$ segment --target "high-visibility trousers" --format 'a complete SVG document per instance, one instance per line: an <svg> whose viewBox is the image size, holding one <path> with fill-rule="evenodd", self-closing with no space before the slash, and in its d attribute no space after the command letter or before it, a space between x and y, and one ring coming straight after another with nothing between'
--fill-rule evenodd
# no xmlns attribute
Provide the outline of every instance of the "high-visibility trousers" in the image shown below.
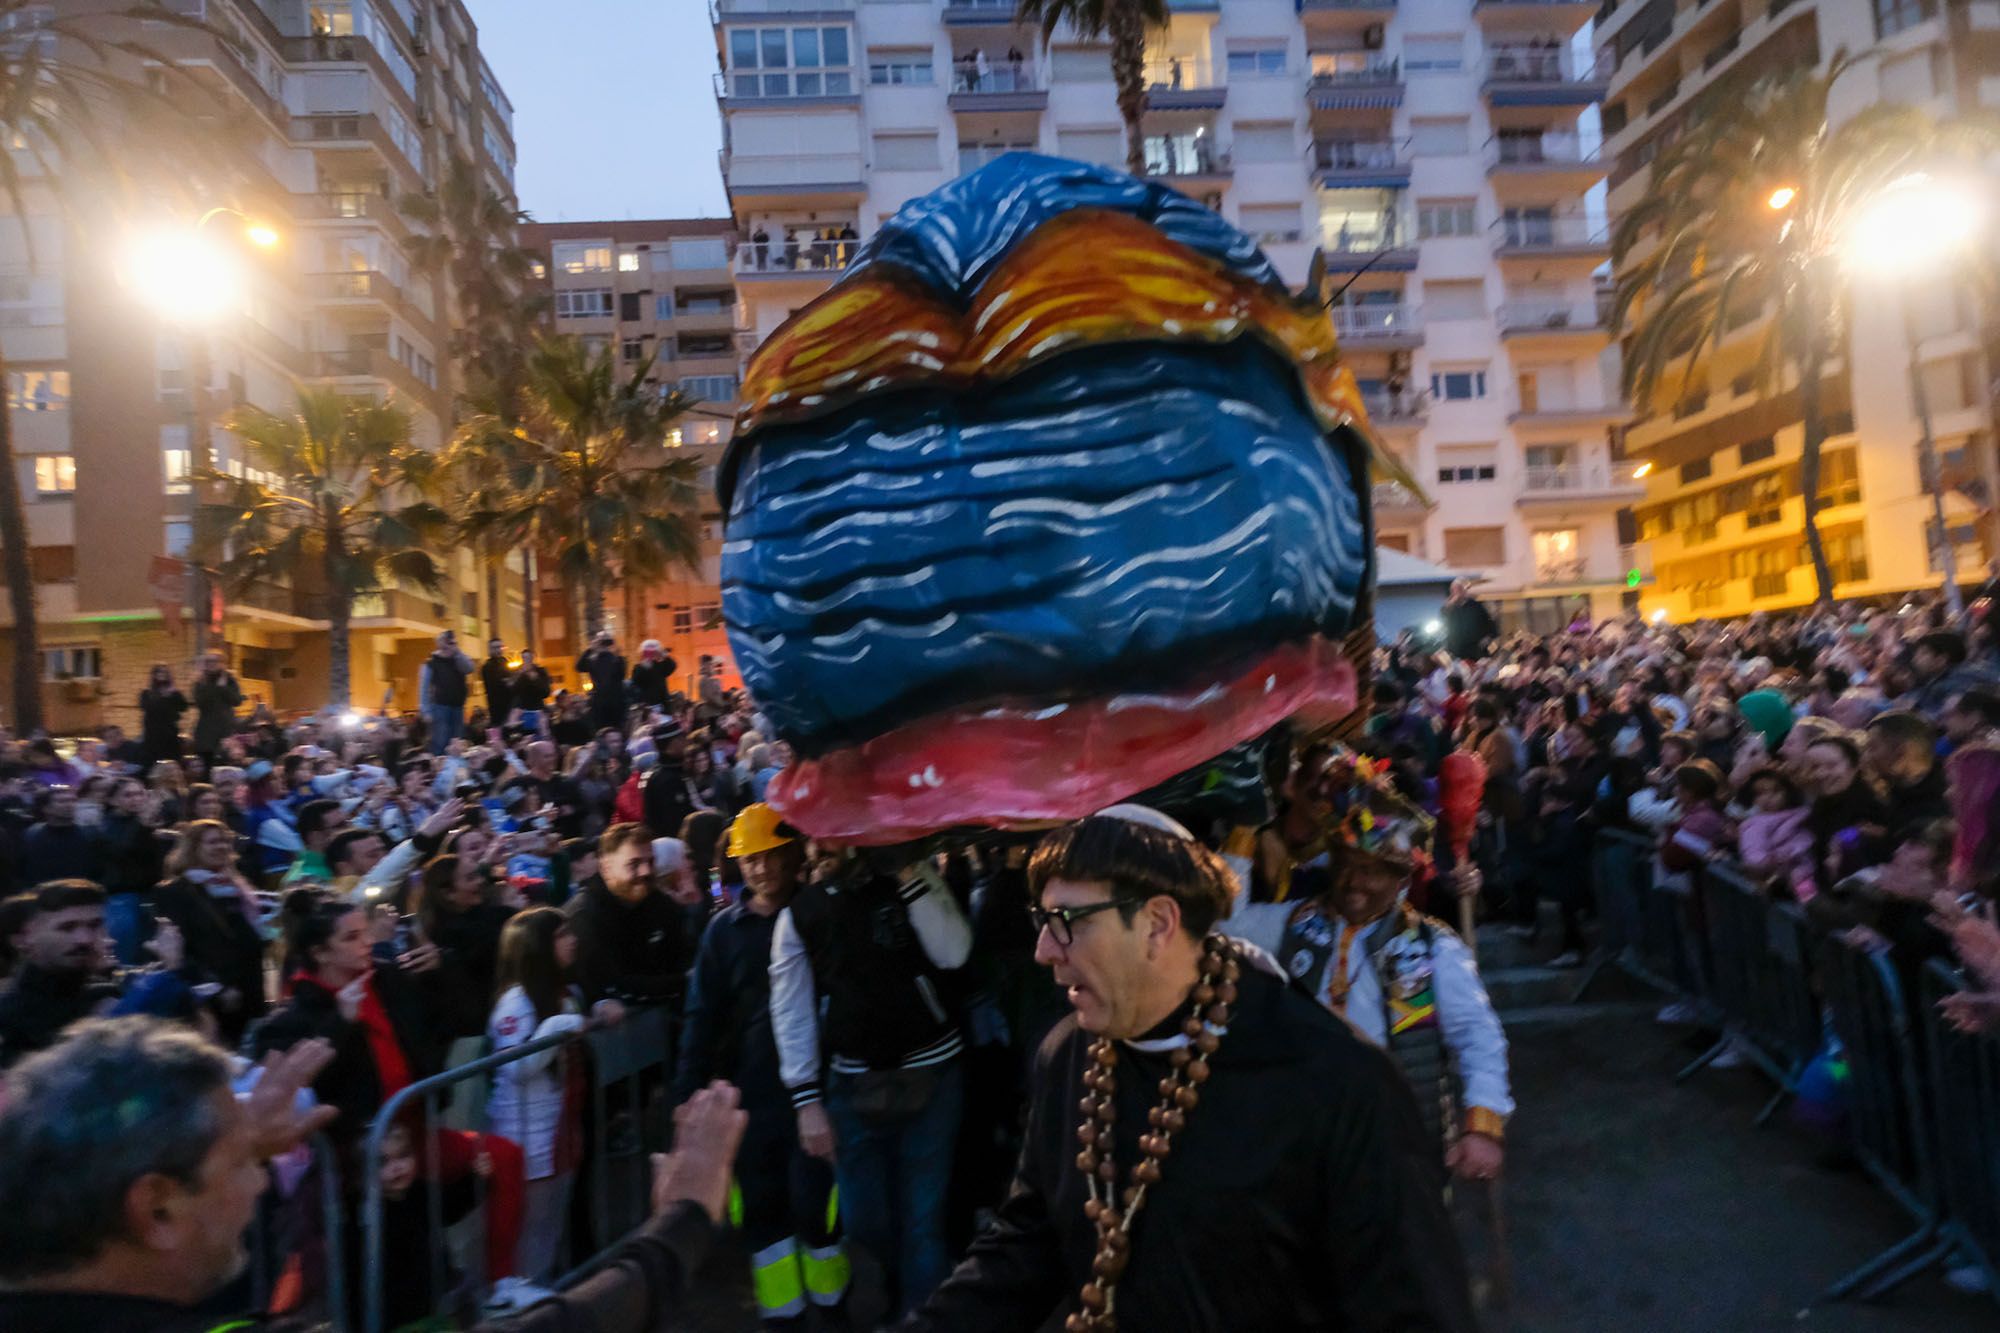
<svg viewBox="0 0 2000 1333"><path fill-rule="evenodd" d="M837 1194L831 1165L804 1152L793 1133L757 1133L754 1127L739 1151L730 1204L731 1223L741 1231L750 1250L753 1284L761 1316L766 1324L784 1327L801 1320L808 1305L835 1307L845 1300L851 1268L842 1243Z"/></svg>

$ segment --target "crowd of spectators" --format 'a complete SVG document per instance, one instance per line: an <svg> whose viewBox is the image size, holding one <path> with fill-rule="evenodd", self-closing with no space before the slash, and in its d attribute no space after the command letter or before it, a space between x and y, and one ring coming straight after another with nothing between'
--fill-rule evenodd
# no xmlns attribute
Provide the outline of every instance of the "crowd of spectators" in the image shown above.
<svg viewBox="0 0 2000 1333"><path fill-rule="evenodd" d="M689 974L733 977L742 952L760 984L770 956L775 1059L717 1056L712 1032L659 1095L691 1105L717 1073L790 1101L807 1159L848 1151L881 1161L879 1187L847 1198L853 1227L912 1306L938 1281L1005 1180L1027 1052L1063 1004L1033 959L1018 844L958 849L916 877L854 894L858 925L798 912L755 930L731 907L755 895L788 831L763 828L747 896L727 832L791 759L756 707L706 660L685 675L649 641L632 663L602 634L576 663L588 690L561 692L529 654L513 662L497 640L478 664L445 635L424 665L415 713L322 713L286 721L254 709L219 658L205 660L187 696L161 666L140 698L141 738L112 727L73 746L37 736L0 743L0 1069L23 1063L92 1016L148 1015L240 1053L232 1078L287 1052L316 1051L307 1085L330 1140L351 1164L381 1106L410 1083L494 1050L622 1023L640 1007L714 1023L719 996L689 997ZM1651 835L1666 876L1726 857L1824 927L1893 951L1900 967L1952 958L1974 983L1949 1004L1966 1029L2000 1027L2000 936L1991 909L2000 881L2000 640L1983 600L1958 620L1927 600L1674 627L1627 615L1549 635L1501 635L1484 607L1459 589L1431 633L1408 633L1377 651L1360 747L1385 760L1402 794L1436 810L1442 762L1456 749L1477 753L1487 776L1475 842L1486 918L1546 946L1554 966L1581 965L1594 904L1584 866L1595 834L1611 828ZM392 1325L434 1309L433 1213L412 1186L426 1172L443 1191L444 1221L484 1198L484 1264L495 1308L532 1305L558 1271L581 1155L574 1053L561 1047L501 1068L480 1131L398 1122L379 1153ZM1274 897L1315 844L1313 775L1281 741L1251 897ZM854 1070L902 1075L885 1112ZM808 884L841 855L813 847L789 870Z"/></svg>

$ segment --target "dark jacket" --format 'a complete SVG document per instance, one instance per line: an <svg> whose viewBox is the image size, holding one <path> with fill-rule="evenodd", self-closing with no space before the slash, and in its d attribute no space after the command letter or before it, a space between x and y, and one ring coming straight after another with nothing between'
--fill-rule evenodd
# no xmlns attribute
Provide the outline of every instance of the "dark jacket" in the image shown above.
<svg viewBox="0 0 2000 1333"><path fill-rule="evenodd" d="M1413 1096L1387 1056L1358 1038L1342 1020L1262 971L1245 969L1236 1009L1199 1096L1139 1214L1131 1261L1116 1289L1119 1326L1154 1333L1310 1329L1322 1333L1472 1333L1475 1328L1463 1258L1447 1213L1435 1141L1427 1140ZM956 1270L898 1333L995 1333L1041 1327L1053 1312L1073 1311L1096 1249L1095 1228L1084 1214L1085 1182L1077 1167L1076 1113L1092 1041L1071 1016L1057 1025L1040 1049L1025 1146L1011 1193ZM1143 1054L1126 1045L1117 1065L1113 1160L1128 1170L1169 1066L1167 1053ZM1171 1036L1185 1012L1161 1026Z"/></svg>
<svg viewBox="0 0 2000 1333"><path fill-rule="evenodd" d="M625 707L626 658L616 652L589 649L578 658L576 668L579 674L588 677L592 683L590 710L599 725L610 725L623 718Z"/></svg>
<svg viewBox="0 0 2000 1333"><path fill-rule="evenodd" d="M194 688L193 701L197 716L193 737L194 750L201 754L211 754L219 748L222 740L235 729L235 709L243 703L244 696L239 683L232 673L225 671L214 680L205 674L197 678Z"/></svg>
<svg viewBox="0 0 2000 1333"><path fill-rule="evenodd" d="M184 940L186 965L238 994L233 1003L217 1002L215 1009L225 1042L234 1047L246 1029L269 1010L265 990L263 941L234 898L216 898L203 886L183 876L160 884L154 893L153 910L158 918L174 922Z"/></svg>
<svg viewBox="0 0 2000 1333"><path fill-rule="evenodd" d="M133 893L148 894L160 878L164 856L163 844L157 832L131 816L111 812L92 833L97 846L97 879L108 893Z"/></svg>
<svg viewBox="0 0 2000 1333"><path fill-rule="evenodd" d="M489 716L489 725L496 727L503 725L510 711L515 707L513 676L504 656L489 655L481 664L480 676Z"/></svg>
<svg viewBox="0 0 2000 1333"><path fill-rule="evenodd" d="M465 911L442 911L436 914L429 938L441 955L435 988L437 1020L446 1039L483 1036L494 999L499 937L513 910L496 904L482 904Z"/></svg>
<svg viewBox="0 0 2000 1333"><path fill-rule="evenodd" d="M612 894L600 877L592 877L565 906L578 947L574 975L590 1004L608 997L635 1004L679 1004L698 942L699 919L690 922L690 912L657 891L630 906Z"/></svg>
<svg viewBox="0 0 2000 1333"><path fill-rule="evenodd" d="M180 719L190 706L186 696L177 688L162 693L149 688L138 695L138 704L142 717L141 749L144 762L150 763L163 759L178 759L181 755Z"/></svg>
<svg viewBox="0 0 2000 1333"><path fill-rule="evenodd" d="M314 1037L325 1039L334 1047L335 1057L314 1082L313 1089L320 1102L337 1107L341 1113L329 1133L348 1143L360 1137L387 1096L364 1024L349 1021L340 1013L334 992L310 977L300 976L292 979L290 993L274 1011L248 1031L244 1051L253 1061ZM413 1081L440 1071L444 1042L427 1008L424 979L408 977L394 968L377 967L371 983L388 1016Z"/></svg>
<svg viewBox="0 0 2000 1333"><path fill-rule="evenodd" d="M650 706L664 709L667 705L670 684L678 663L669 655L663 655L658 661L642 660L631 668L630 679L631 699L640 707Z"/></svg>
<svg viewBox="0 0 2000 1333"><path fill-rule="evenodd" d="M478 1323L471 1333L646 1333L671 1327L713 1239L713 1223L699 1205L683 1202L655 1218L616 1246L606 1264L591 1276L519 1313ZM0 1291L0 1328L12 1333L220 1333L225 1328L250 1333L302 1333L324 1325L321 1321L265 1320L252 1315L219 1315L212 1309L192 1309L154 1300L111 1294L59 1292Z"/></svg>
<svg viewBox="0 0 2000 1333"><path fill-rule="evenodd" d="M93 1014L102 1003L117 997L117 987L89 973L51 972L24 962L0 989L0 1069L7 1068L26 1056L54 1045L59 1033L70 1024Z"/></svg>
<svg viewBox="0 0 2000 1333"><path fill-rule="evenodd" d="M67 878L97 879L100 873L100 849L96 838L87 830L75 824L60 826L38 823L28 829L23 841L21 863L21 886L30 887L52 880Z"/></svg>
<svg viewBox="0 0 2000 1333"><path fill-rule="evenodd" d="M1453 656L1463 658L1480 656L1487 644L1498 635L1498 626L1485 606L1475 599L1469 597L1462 602L1445 604L1438 613L1443 626L1445 647Z"/></svg>
<svg viewBox="0 0 2000 1333"><path fill-rule="evenodd" d="M641 789L644 824L657 837L678 837L683 823L695 807L686 769L683 765L661 763L644 779Z"/></svg>
<svg viewBox="0 0 2000 1333"><path fill-rule="evenodd" d="M1933 821L1952 818L1952 810L1947 794L1947 780L1943 762L1934 761L1922 779L1907 786L1890 786L1886 793L1890 844L1898 843Z"/></svg>
<svg viewBox="0 0 2000 1333"><path fill-rule="evenodd" d="M684 1028L672 1099L677 1105L714 1079L725 1079L741 1089L743 1106L754 1119L791 1120L791 1099L779 1075L779 1058L772 1031L769 998L769 966L776 915L762 916L738 902L714 916L702 936L688 986Z"/></svg>
<svg viewBox="0 0 2000 1333"><path fill-rule="evenodd" d="M553 687L549 673L538 665L524 668L513 679L513 705L525 711L539 711L546 708L548 699Z"/></svg>

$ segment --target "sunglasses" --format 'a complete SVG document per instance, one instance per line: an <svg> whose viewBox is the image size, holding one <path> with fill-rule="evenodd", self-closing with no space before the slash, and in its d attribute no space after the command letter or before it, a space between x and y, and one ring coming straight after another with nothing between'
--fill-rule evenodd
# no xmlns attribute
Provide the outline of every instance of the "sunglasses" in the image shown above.
<svg viewBox="0 0 2000 1333"><path fill-rule="evenodd" d="M1117 899L1109 899L1100 902L1076 907L1046 908L1032 904L1025 908L1037 933L1047 930L1057 945L1067 948L1073 941L1075 922L1120 905Z"/></svg>

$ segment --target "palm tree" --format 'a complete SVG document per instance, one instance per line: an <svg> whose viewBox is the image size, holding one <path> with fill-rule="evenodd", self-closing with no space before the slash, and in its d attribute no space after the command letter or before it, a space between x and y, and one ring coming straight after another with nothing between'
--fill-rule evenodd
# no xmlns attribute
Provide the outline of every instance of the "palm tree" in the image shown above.
<svg viewBox="0 0 2000 1333"><path fill-rule="evenodd" d="M1624 388L1636 408L1681 399L1706 382L1709 362L1725 335L1764 309L1770 320L1753 371L1766 397L1796 384L1804 438L1800 472L1805 532L1820 602L1832 599L1834 583L1818 527L1821 451L1828 430L1821 381L1830 363L1846 354L1848 316L1840 250L1858 214L1885 186L1920 170L1971 169L2000 143L1987 121L1939 121L1918 107L1883 103L1870 106L1834 130L1826 122L1828 90L1854 62L1840 52L1824 74L1801 68L1749 84L1730 80L1710 90L1690 115L1690 126L1654 160L1648 191L1620 220L1612 242L1617 280L1613 324L1629 334L1623 365Z"/></svg>
<svg viewBox="0 0 2000 1333"><path fill-rule="evenodd" d="M320 388L301 388L293 415L280 416L249 405L236 409L222 423L245 444L247 469L268 476L268 481L210 471L194 479L220 498L197 508L196 552L217 564L224 586L237 596L259 581L281 578L318 591L326 600L329 625L330 703L343 708L351 701L350 626L357 598L411 582L434 594L443 586L446 567L432 552L448 550L450 521L443 510L423 497L433 488L437 457L411 443L411 417L399 406Z"/></svg>
<svg viewBox="0 0 2000 1333"><path fill-rule="evenodd" d="M1146 104L1146 83L1144 73L1145 45L1148 31L1166 27L1170 20L1170 0L1018 0L1016 21L1041 27L1045 46L1065 21L1083 38L1095 40L1109 36L1113 78L1117 91L1117 104L1126 129L1127 172L1140 177L1146 175L1142 122Z"/></svg>
<svg viewBox="0 0 2000 1333"><path fill-rule="evenodd" d="M627 379L619 379L609 348L593 350L574 337L554 336L541 339L528 356L519 423L511 425L493 413L472 417L460 427L444 463L463 490L460 528L471 537L529 547L551 558L566 583L583 588L585 620L593 631L603 625L605 587L610 576L627 584L658 574L674 562L697 568L700 550L694 460L664 454L672 424L688 408L685 396L646 385L643 366Z"/></svg>
<svg viewBox="0 0 2000 1333"><path fill-rule="evenodd" d="M37 268L35 239L27 219L50 208L74 230L129 214L136 203L202 196L223 136L200 125L186 98L196 94L205 110L214 105L180 64L120 32L138 31L137 19L213 34L204 24L149 4L135 4L128 10L56 17L58 8L33 0L0 0L0 138L16 147L0 153L0 193L26 246L30 272ZM20 735L43 727L39 630L27 524L22 504L8 409L0 405L0 568L12 608L13 724ZM148 69L158 76L157 84L144 81ZM5 382L4 356L0 356L0 384Z"/></svg>

